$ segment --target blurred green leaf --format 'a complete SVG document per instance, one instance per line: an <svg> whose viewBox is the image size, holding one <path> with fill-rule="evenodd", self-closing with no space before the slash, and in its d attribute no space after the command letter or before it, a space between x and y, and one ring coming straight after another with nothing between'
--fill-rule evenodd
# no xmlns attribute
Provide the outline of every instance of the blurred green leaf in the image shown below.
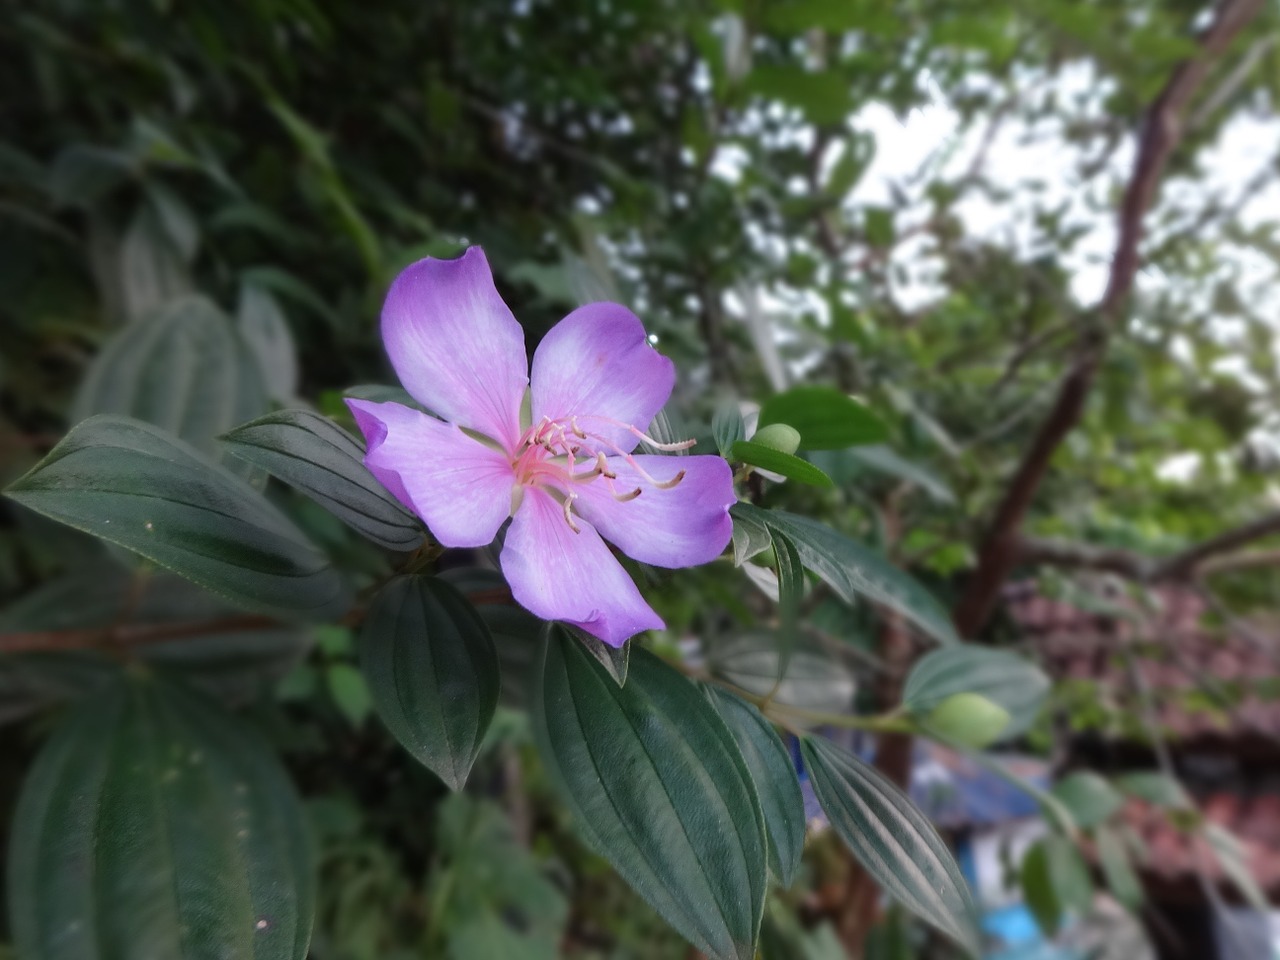
<svg viewBox="0 0 1280 960"><path fill-rule="evenodd" d="M765 510L740 502L730 510L734 518L745 517L752 519L772 530L778 530L792 540L804 566L830 586L846 603L855 604L863 598L895 610L941 644L958 642L950 617L933 596L909 575L895 567L882 555L814 520L779 510Z"/></svg>
<svg viewBox="0 0 1280 960"><path fill-rule="evenodd" d="M823 738L805 736L800 741L805 766L819 800L832 825L860 863L891 897L972 953L978 954L977 913L965 880L953 856L932 825L901 791L872 767Z"/></svg>
<svg viewBox="0 0 1280 960"><path fill-rule="evenodd" d="M1184 787L1175 779L1161 772L1149 771L1141 771L1118 775L1115 779L1115 785L1124 793L1142 800L1155 806L1170 810L1189 809L1191 805L1191 800Z"/></svg>
<svg viewBox="0 0 1280 960"><path fill-rule="evenodd" d="M248 360L227 318L213 303L201 296L184 297L117 332L92 362L69 414L74 423L96 414L120 414L153 424L209 453L215 449L214 437L233 426L246 411L252 417L266 408L258 370Z"/></svg>
<svg viewBox="0 0 1280 960"><path fill-rule="evenodd" d="M758 422L760 428L773 424L787 424L800 432L802 450L830 450L883 441L887 436L887 427L876 415L860 402L833 387L801 385L771 397L762 404Z"/></svg>
<svg viewBox="0 0 1280 960"><path fill-rule="evenodd" d="M1008 711L1010 720L1000 739L1009 739L1026 731L1037 718L1050 689L1050 680L1034 663L1012 652L969 644L956 644L931 652L917 662L910 672L903 690L903 707L918 716L927 714L953 695L964 693L979 694Z"/></svg>
<svg viewBox="0 0 1280 960"><path fill-rule="evenodd" d="M95 205L136 174L136 166L132 157L121 151L83 144L72 144L63 148L54 158L49 175L49 190L56 205L87 208Z"/></svg>
<svg viewBox="0 0 1280 960"><path fill-rule="evenodd" d="M1079 826L1086 828L1094 827L1108 819L1123 806L1123 798L1100 775L1087 771L1076 771L1054 784L1050 793L1067 808Z"/></svg>
<svg viewBox="0 0 1280 960"><path fill-rule="evenodd" d="M1134 912L1142 906L1144 896L1142 884L1135 872L1124 843L1118 834L1105 827L1098 827L1094 832L1098 860L1108 888L1117 901Z"/></svg>
<svg viewBox="0 0 1280 960"><path fill-rule="evenodd" d="M253 732L193 691L147 676L131 676L78 706L44 747L27 777L18 803L8 865L10 916L19 953L30 960L97 956L203 958L213 955L282 960L301 960L306 956L312 920L315 879L302 808L278 761Z"/></svg>
<svg viewBox="0 0 1280 960"><path fill-rule="evenodd" d="M296 395L299 384L298 360L292 335L283 311L270 292L254 284L245 282L241 284L237 316L237 329L258 366L264 387L271 398L282 403L290 403Z"/></svg>

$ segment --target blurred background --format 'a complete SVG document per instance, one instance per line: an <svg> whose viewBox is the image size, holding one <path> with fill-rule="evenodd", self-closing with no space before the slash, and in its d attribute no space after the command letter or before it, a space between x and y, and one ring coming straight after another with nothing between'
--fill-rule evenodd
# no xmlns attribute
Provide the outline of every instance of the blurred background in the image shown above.
<svg viewBox="0 0 1280 960"><path fill-rule="evenodd" d="M1025 789L927 742L850 742L903 783L955 845L983 908L990 960L1104 957L1268 960L1280 947L1280 539L1280 374L1275 333L1280 320L1280 46L1274 2L1167 0L720 0L437 0L49 0L9 6L0 26L0 482L20 476L86 413L135 407L160 362L175 393L151 401L154 419L208 438L272 406L308 404L349 424L340 396L352 384L394 384L375 326L385 288L405 263L482 244L530 345L576 304L606 298L631 305L680 372L669 415L681 435L706 437L718 403L756 401L798 383L830 384L864 399L891 425L891 443L811 456L836 487L770 486L768 500L869 540L954 608L964 636L1033 657L1054 680L1049 706L1000 747L1007 770L1070 801L1089 834L1077 845L1050 834ZM209 687L243 705L282 753L304 796L322 859L314 960L416 957L686 958L696 955L573 837L536 764L519 710L501 712L467 793L453 797L373 720L347 627L267 631L199 660ZM0 662L0 811L6 819L54 703L83 686L85 665L24 641L18 632L69 630L124 591L114 556L72 533L0 501ZM879 897L825 829L816 807L803 876L769 905L761 951L766 960L945 957L947 948ZM924 647L903 628L819 594L811 597L792 699L824 709L876 711L897 705L904 670ZM655 584L668 649L741 680L755 668L752 632L766 609L740 572L716 565ZM303 500L287 508L350 571L376 571L385 560ZM172 330L132 326L162 311L208 310L224 319ZM214 326L235 331L234 360L218 358ZM190 614L205 598L158 597Z"/></svg>

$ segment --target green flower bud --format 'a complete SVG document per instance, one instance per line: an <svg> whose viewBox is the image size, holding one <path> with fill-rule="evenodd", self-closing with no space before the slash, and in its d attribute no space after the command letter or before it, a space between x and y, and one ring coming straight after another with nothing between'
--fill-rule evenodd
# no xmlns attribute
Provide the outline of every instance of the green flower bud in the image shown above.
<svg viewBox="0 0 1280 960"><path fill-rule="evenodd" d="M925 727L940 736L960 744L975 748L983 748L993 743L1009 724L1011 718L1008 711L988 698L974 693L958 693L948 697L936 706L924 720Z"/></svg>
<svg viewBox="0 0 1280 960"><path fill-rule="evenodd" d="M751 437L751 441L780 452L788 454L794 454L800 445L801 435L797 430L787 424L771 424L760 429Z"/></svg>

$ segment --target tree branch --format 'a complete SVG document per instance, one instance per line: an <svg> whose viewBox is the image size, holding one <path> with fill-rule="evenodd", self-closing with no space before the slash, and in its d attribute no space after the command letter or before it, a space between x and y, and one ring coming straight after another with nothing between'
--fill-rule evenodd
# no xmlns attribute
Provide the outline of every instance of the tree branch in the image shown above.
<svg viewBox="0 0 1280 960"><path fill-rule="evenodd" d="M1145 213L1153 202L1164 168L1183 135L1182 118L1190 100L1202 84L1212 58L1221 53L1263 6L1263 0L1221 0L1213 24L1201 35L1199 53L1178 65L1146 114L1133 169L1118 216L1118 236L1106 289L1094 312L1098 322L1082 338L1077 358L1063 380L1054 406L1017 469L995 513L979 553L976 570L953 616L960 636L973 637L987 619L1017 558L1020 526L1060 444L1081 419L1084 406L1104 352L1107 332L1117 325L1132 289L1139 263Z"/></svg>
<svg viewBox="0 0 1280 960"><path fill-rule="evenodd" d="M1148 557L1130 550L1039 538L1019 538L1015 562L1113 573L1143 583L1194 579L1202 575L1270 565L1280 565L1280 550L1239 551L1241 547L1260 539L1280 533L1280 510L1239 526L1165 558Z"/></svg>
<svg viewBox="0 0 1280 960"><path fill-rule="evenodd" d="M1152 574L1155 579L1175 579L1187 576L1198 569L1209 558L1232 552L1251 542L1276 533L1280 533L1280 510L1218 535L1175 555L1156 567Z"/></svg>

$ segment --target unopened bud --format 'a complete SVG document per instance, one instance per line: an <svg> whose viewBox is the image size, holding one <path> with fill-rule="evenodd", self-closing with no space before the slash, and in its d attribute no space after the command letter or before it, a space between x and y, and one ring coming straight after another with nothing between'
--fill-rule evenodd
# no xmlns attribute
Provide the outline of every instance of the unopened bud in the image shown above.
<svg viewBox="0 0 1280 960"><path fill-rule="evenodd" d="M930 711L924 721L925 727L942 737L963 745L975 748L982 748L992 744L1008 726L1011 718L1008 711L988 698L979 694L965 692L949 696Z"/></svg>
<svg viewBox="0 0 1280 960"><path fill-rule="evenodd" d="M796 429L786 424L776 423L761 428L751 437L751 441L774 450L787 454L794 454L799 447L801 440L801 435Z"/></svg>

